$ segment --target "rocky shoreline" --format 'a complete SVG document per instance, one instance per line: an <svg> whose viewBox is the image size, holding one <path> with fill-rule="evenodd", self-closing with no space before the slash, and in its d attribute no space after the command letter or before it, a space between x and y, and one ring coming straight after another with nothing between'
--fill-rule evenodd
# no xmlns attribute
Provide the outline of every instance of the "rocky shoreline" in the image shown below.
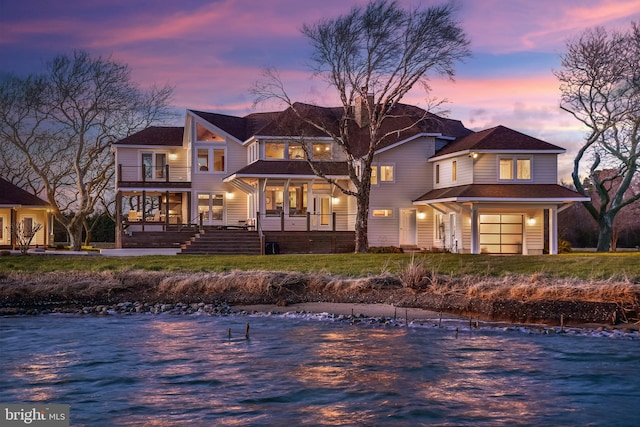
<svg viewBox="0 0 640 427"><path fill-rule="evenodd" d="M395 276L387 275L358 278L348 278L317 274L305 274L292 272L234 271L223 273L177 273L138 271L121 272L86 272L16 273L0 274L0 315L31 315L53 313L71 313L91 315L150 313L225 315L234 312L233 306L269 304L281 307L283 312L292 304L317 302L363 304L387 304L397 307L410 307L470 317L481 320L517 323L540 323L550 325L577 325L600 324L637 331L640 308L640 286L636 284L604 283L595 285L608 287L601 293L610 297L596 301L579 298L580 292L570 298L562 297L515 298L494 293L474 294L473 289L480 287L488 288L494 282L505 281L504 279L456 278L447 277L439 278L441 286L436 286L432 276L428 285L415 288L407 287ZM552 279L544 280L538 277L536 287L557 286ZM532 278L511 278L509 283L530 282ZM572 283L578 289L586 284Z"/></svg>

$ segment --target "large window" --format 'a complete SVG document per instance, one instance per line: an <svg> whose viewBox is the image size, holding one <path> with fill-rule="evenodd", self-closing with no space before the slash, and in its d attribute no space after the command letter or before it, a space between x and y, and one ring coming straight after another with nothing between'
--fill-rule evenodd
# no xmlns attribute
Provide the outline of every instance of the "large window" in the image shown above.
<svg viewBox="0 0 640 427"><path fill-rule="evenodd" d="M265 200L266 216L279 216L284 209L284 184L272 185L267 186L265 190Z"/></svg>
<svg viewBox="0 0 640 427"><path fill-rule="evenodd" d="M277 143L269 142L265 144L265 155L267 159L285 159L285 143Z"/></svg>
<svg viewBox="0 0 640 427"><path fill-rule="evenodd" d="M224 217L224 198L222 194L199 193L198 196L198 213L203 216L203 221L207 222L216 221L222 221Z"/></svg>
<svg viewBox="0 0 640 427"><path fill-rule="evenodd" d="M221 148L197 148L197 157L198 171L203 172L225 172L225 149Z"/></svg>
<svg viewBox="0 0 640 427"><path fill-rule="evenodd" d="M288 158L296 160L305 158L305 154L303 149L301 145L297 144L290 143L288 149Z"/></svg>
<svg viewBox="0 0 640 427"><path fill-rule="evenodd" d="M305 216L307 212L307 192L308 184L305 183L295 184L292 183L289 187L289 216Z"/></svg>
<svg viewBox="0 0 640 427"><path fill-rule="evenodd" d="M527 158L499 158L499 179L502 180L524 180L531 180L531 159Z"/></svg>
<svg viewBox="0 0 640 427"><path fill-rule="evenodd" d="M378 167L374 165L371 169L371 185L377 185L378 183Z"/></svg>
<svg viewBox="0 0 640 427"><path fill-rule="evenodd" d="M331 147L333 146L329 143L314 143L312 148L313 156L313 160L331 160L332 156Z"/></svg>

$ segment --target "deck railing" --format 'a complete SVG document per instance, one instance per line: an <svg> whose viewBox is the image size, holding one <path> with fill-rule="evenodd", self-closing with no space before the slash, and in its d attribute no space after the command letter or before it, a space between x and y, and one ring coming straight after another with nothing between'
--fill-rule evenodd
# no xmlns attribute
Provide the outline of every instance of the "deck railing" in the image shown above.
<svg viewBox="0 0 640 427"><path fill-rule="evenodd" d="M176 166L166 165L158 167L149 167L145 165L137 166L129 166L118 164L117 176L116 178L118 182L189 182L191 178L190 168L186 166Z"/></svg>

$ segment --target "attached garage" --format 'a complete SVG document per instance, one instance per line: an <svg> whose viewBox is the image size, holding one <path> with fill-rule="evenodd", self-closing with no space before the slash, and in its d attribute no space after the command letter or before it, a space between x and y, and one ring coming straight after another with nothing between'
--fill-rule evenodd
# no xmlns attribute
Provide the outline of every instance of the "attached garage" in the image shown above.
<svg viewBox="0 0 640 427"><path fill-rule="evenodd" d="M523 254L523 232L524 230L523 215L517 214L481 214L479 217L479 241L481 253L496 254Z"/></svg>

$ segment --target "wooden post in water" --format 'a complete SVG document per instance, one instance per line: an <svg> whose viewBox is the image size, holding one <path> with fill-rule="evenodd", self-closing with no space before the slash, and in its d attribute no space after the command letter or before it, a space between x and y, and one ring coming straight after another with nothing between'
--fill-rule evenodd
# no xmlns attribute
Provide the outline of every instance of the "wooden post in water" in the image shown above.
<svg viewBox="0 0 640 427"><path fill-rule="evenodd" d="M560 316L560 321L561 331L563 331L564 325L564 316L562 313Z"/></svg>
<svg viewBox="0 0 640 427"><path fill-rule="evenodd" d="M231 339L231 328L229 328L228 331L228 338Z"/></svg>
<svg viewBox="0 0 640 427"><path fill-rule="evenodd" d="M250 327L249 323L246 323L245 335L246 339L249 339L249 331Z"/></svg>
<svg viewBox="0 0 640 427"><path fill-rule="evenodd" d="M405 309L405 326L408 327L408 309Z"/></svg>
<svg viewBox="0 0 640 427"><path fill-rule="evenodd" d="M439 314L439 318L438 327L441 327L442 313L442 311L440 311Z"/></svg>

